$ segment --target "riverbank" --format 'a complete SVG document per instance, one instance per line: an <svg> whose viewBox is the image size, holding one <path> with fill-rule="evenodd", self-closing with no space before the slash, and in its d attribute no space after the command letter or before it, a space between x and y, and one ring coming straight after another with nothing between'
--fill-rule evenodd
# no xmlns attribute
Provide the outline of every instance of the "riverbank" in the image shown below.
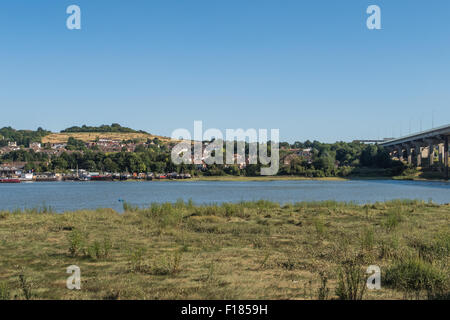
<svg viewBox="0 0 450 320"><path fill-rule="evenodd" d="M189 180L192 181L310 181L308 180L315 181L345 181L349 179L338 177L330 177L314 178L295 176L202 176L200 177L194 177Z"/></svg>
<svg viewBox="0 0 450 320"><path fill-rule="evenodd" d="M335 202L306 202L282 206L276 203L264 201L206 206L196 206L190 203L162 204L142 209L124 203L125 213L120 214L110 209L87 210L60 214L4 211L0 213L0 245L2 256L0 263L0 298L33 299L291 299L346 298L352 291L344 286L346 277L359 270L363 278L355 284L364 286L366 267L377 264L382 270L382 289L377 291L366 291L360 299L449 298L449 272L450 228L448 222L450 206L404 200L362 206ZM66 267L77 264L81 270L81 290L67 290L66 285Z"/></svg>
<svg viewBox="0 0 450 320"><path fill-rule="evenodd" d="M394 176L390 177L382 176L363 176L357 175L359 176L335 177L312 177L290 176L208 176L194 177L188 180L193 181L339 181L362 180L398 180L421 181L434 181L443 182L448 181L439 177L433 177L409 176Z"/></svg>
<svg viewBox="0 0 450 320"><path fill-rule="evenodd" d="M407 175L393 176L370 174L364 174L350 175L343 177L315 177L293 176L280 175L270 176L235 176L231 175L213 176L198 176L178 177L171 177L167 175L153 177L149 179L145 178L136 178L120 179L111 177L88 179L62 179L32 180L26 180L6 178L0 179L0 183L16 182L38 182L75 181L79 182L102 181L108 182L129 181L210 181L338 181L361 180L399 180L422 181L448 181L442 178L442 174L438 172L429 173L416 172L416 173Z"/></svg>

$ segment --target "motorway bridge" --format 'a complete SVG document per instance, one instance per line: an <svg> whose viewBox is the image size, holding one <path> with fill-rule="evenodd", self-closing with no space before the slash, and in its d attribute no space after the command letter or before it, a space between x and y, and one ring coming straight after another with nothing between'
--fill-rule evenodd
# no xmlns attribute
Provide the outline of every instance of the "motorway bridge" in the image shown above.
<svg viewBox="0 0 450 320"><path fill-rule="evenodd" d="M411 164L421 167L425 166L442 168L446 179L449 180L449 148L450 124L409 135L381 142L378 144L384 147L390 152L391 156L403 161L405 159Z"/></svg>

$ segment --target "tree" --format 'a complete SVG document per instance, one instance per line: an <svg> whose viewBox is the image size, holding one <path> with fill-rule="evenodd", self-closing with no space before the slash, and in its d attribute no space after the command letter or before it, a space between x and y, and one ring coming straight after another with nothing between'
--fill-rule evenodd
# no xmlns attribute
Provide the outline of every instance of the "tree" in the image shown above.
<svg viewBox="0 0 450 320"><path fill-rule="evenodd" d="M134 151L138 153L144 152L146 151L146 147L142 144L138 144L140 145L137 145Z"/></svg>
<svg viewBox="0 0 450 320"><path fill-rule="evenodd" d="M374 160L377 154L378 150L376 145L369 145L361 152L360 162L362 166L370 167L373 166L375 161Z"/></svg>
<svg viewBox="0 0 450 320"><path fill-rule="evenodd" d="M66 148L68 150L85 150L87 149L85 143L81 140L76 139L72 137L69 137L68 140Z"/></svg>
<svg viewBox="0 0 450 320"><path fill-rule="evenodd" d="M106 171L114 173L119 171L119 168L117 164L110 158L106 158L103 163L104 167Z"/></svg>

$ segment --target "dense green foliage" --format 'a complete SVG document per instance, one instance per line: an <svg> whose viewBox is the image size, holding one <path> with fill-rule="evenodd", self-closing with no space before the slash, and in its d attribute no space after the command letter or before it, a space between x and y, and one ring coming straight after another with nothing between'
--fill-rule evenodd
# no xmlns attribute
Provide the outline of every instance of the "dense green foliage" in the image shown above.
<svg viewBox="0 0 450 320"><path fill-rule="evenodd" d="M242 169L237 165L208 165L205 169L192 164L175 165L171 160L170 151L167 145L139 145L133 153L124 151L108 153L87 149L82 141L72 138L68 142L67 148L69 151L56 155L50 155L30 150L18 150L3 155L0 160L5 161L27 161L26 169L39 172L52 171L65 171L78 168L92 171L142 173L148 172L163 173L167 172L190 173L194 175L219 176L227 175L240 176L259 176L261 169L261 164L251 164ZM316 144L313 150L314 157L310 160L295 155L289 164L284 164L281 156L279 175L291 175L309 177L347 176L352 174L356 174L358 169L367 168L382 170L384 175L399 175L405 168L402 162L391 160L388 155L381 147L339 142L335 144ZM286 154L287 150L281 150L280 155Z"/></svg>
<svg viewBox="0 0 450 320"><path fill-rule="evenodd" d="M29 130L16 130L10 127L4 127L0 129L0 147L7 146L9 142L16 142L18 146L22 145L29 148L30 143L35 142L41 142L41 138L51 133L50 131L45 130L40 127L35 131Z"/></svg>
<svg viewBox="0 0 450 320"><path fill-rule="evenodd" d="M97 127L93 126L89 126L83 125L81 127L75 126L66 129L61 131L63 133L70 133L91 132L97 132L101 133L108 132L132 133L145 133L147 132L141 130L137 131L133 129L125 127L122 127L120 124L114 123L110 125L102 125Z"/></svg>
<svg viewBox="0 0 450 320"><path fill-rule="evenodd" d="M72 137L69 137L68 140L66 148L68 150L73 150L86 151L87 149L86 144L81 140L76 139Z"/></svg>
<svg viewBox="0 0 450 320"><path fill-rule="evenodd" d="M296 175L312 177L339 176L345 176L355 173L355 168L385 169L385 175L396 175L401 173L405 168L401 162L392 160L386 150L377 145L367 145L354 142L350 143L342 142L338 142L331 144L326 144L315 141L314 142L306 141L305 143L297 142L290 146L293 148L312 148L312 160L310 160L299 156L292 159L289 164L281 164L279 174L284 175ZM289 151L284 150L280 150L280 159Z"/></svg>

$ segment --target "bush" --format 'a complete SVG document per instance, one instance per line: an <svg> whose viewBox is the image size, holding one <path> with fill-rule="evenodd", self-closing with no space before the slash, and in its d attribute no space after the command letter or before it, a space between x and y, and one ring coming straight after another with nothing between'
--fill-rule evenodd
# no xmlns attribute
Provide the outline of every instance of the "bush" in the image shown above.
<svg viewBox="0 0 450 320"><path fill-rule="evenodd" d="M319 287L318 292L318 300L327 300L329 295L329 289L327 286L328 279L326 275L322 272L321 271L320 276L321 286Z"/></svg>
<svg viewBox="0 0 450 320"><path fill-rule="evenodd" d="M25 275L23 271L19 274L19 286L25 299L28 300L32 299L34 296L34 294L32 292L33 284Z"/></svg>
<svg viewBox="0 0 450 320"><path fill-rule="evenodd" d="M125 201L124 203L123 201L123 210L126 212L135 212L139 210L139 207L131 204Z"/></svg>
<svg viewBox="0 0 450 320"><path fill-rule="evenodd" d="M90 258L95 260L99 258L100 258L101 254L102 256L101 250L101 246L99 242L97 241L96 241L92 244L94 245L89 246L87 250L87 254L88 254Z"/></svg>
<svg viewBox="0 0 450 320"><path fill-rule="evenodd" d="M186 206L179 201L174 204L168 203L164 203L160 204L156 203L152 203L149 208L144 209L140 212L145 216L151 219L158 224L160 228L165 228L170 226L174 226L180 223L183 217L182 213L181 206Z"/></svg>
<svg viewBox="0 0 450 320"><path fill-rule="evenodd" d="M432 241L425 241L418 239L414 239L410 240L410 246L416 249L419 255L419 257L425 261L432 263L434 260L444 259L450 255L450 234L446 233L442 233L436 235Z"/></svg>
<svg viewBox="0 0 450 320"><path fill-rule="evenodd" d="M7 211L0 211L0 219L5 219L9 217L10 213Z"/></svg>
<svg viewBox="0 0 450 320"><path fill-rule="evenodd" d="M393 208L388 211L387 214L386 219L384 223L385 226L389 231L395 229L402 220L403 220L402 215L401 209L397 207L398 208Z"/></svg>
<svg viewBox="0 0 450 320"><path fill-rule="evenodd" d="M129 261L130 271L133 272L146 272L148 268L147 269L147 265L144 262L144 255L146 251L144 248L139 248L135 250L130 252L129 257Z"/></svg>
<svg viewBox="0 0 450 320"><path fill-rule="evenodd" d="M342 300L362 300L365 292L366 286L366 276L364 271L362 268L360 263L355 260L349 260L344 262L342 267L339 273L338 280L338 285L336 289L336 295Z"/></svg>
<svg viewBox="0 0 450 320"><path fill-rule="evenodd" d="M385 281L384 281L386 285L406 292L414 292L418 295L423 291L427 292L428 296L434 295L438 292L442 292L448 289L447 277L445 273L440 271L431 264L419 258L408 258L398 262L386 270Z"/></svg>
<svg viewBox="0 0 450 320"><path fill-rule="evenodd" d="M76 256L82 252L85 244L85 238L84 234L80 231L76 229L75 229L68 235L69 247L69 252L72 257Z"/></svg>
<svg viewBox="0 0 450 320"><path fill-rule="evenodd" d="M380 258L386 259L399 258L402 253L400 249L400 244L398 236L394 236L389 239L380 241Z"/></svg>
<svg viewBox="0 0 450 320"><path fill-rule="evenodd" d="M96 241L90 246L89 247L87 251L87 254L90 258L95 260L108 258L110 256L110 252L112 248L112 244L108 238L105 238L102 243Z"/></svg>
<svg viewBox="0 0 450 320"><path fill-rule="evenodd" d="M373 249L375 242L374 232L373 229L370 229L368 228L364 230L361 236L361 245L364 250L370 251Z"/></svg>
<svg viewBox="0 0 450 320"><path fill-rule="evenodd" d="M106 238L101 242L95 241L89 246L86 235L80 231L75 229L68 235L69 247L69 252L72 257L81 255L85 257L88 257L94 260L108 258L112 249L112 245L110 239Z"/></svg>
<svg viewBox="0 0 450 320"><path fill-rule="evenodd" d="M157 275L173 275L177 273L181 270L180 266L181 262L181 253L182 252L178 251L173 254L173 256L163 256L158 262L154 264L152 271L152 274Z"/></svg>
<svg viewBox="0 0 450 320"><path fill-rule="evenodd" d="M318 218L314 218L313 223L318 236L321 240L325 236L327 229L322 219Z"/></svg>
<svg viewBox="0 0 450 320"><path fill-rule="evenodd" d="M9 300L11 298L11 294L9 286L8 287L7 283L0 282L0 300Z"/></svg>

